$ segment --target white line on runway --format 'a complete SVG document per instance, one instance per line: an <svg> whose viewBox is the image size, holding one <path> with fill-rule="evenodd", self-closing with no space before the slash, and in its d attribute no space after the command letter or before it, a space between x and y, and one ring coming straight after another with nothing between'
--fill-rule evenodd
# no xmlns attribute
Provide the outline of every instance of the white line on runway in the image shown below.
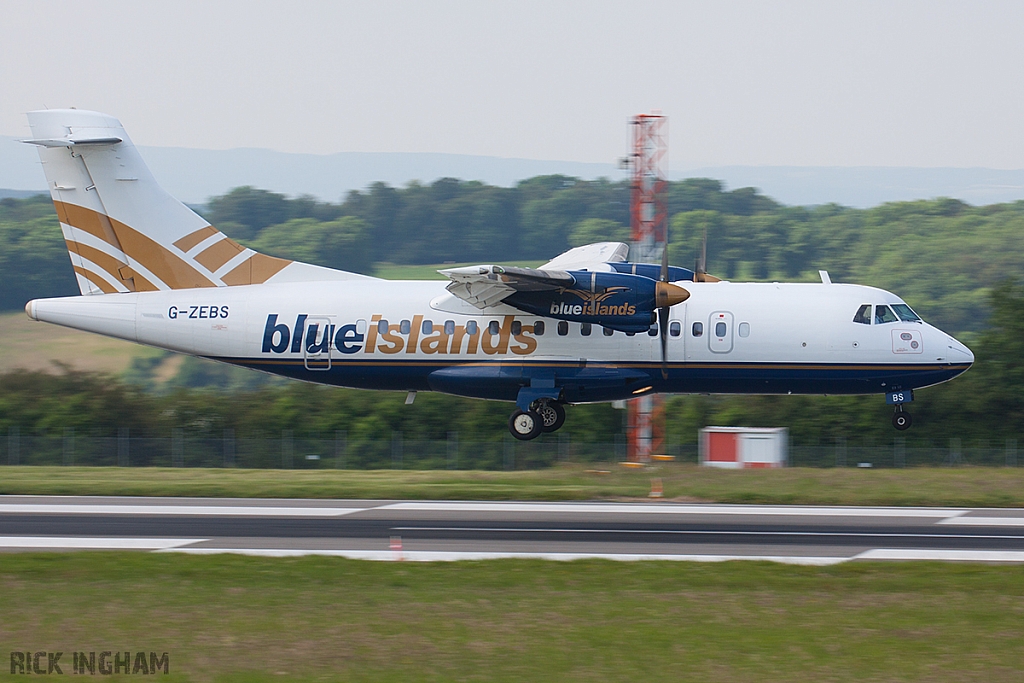
<svg viewBox="0 0 1024 683"><path fill-rule="evenodd" d="M206 541L207 539L138 538L134 537L42 537L20 536L0 536L0 549L70 549L153 550L164 550Z"/></svg>
<svg viewBox="0 0 1024 683"><path fill-rule="evenodd" d="M239 516L262 517L333 517L346 515L365 510L366 508L290 507L257 506L161 505L115 505L77 504L9 504L0 503L0 514L56 514L79 515L154 515L177 516Z"/></svg>
<svg viewBox="0 0 1024 683"><path fill-rule="evenodd" d="M939 521L938 524L944 524L966 526L1015 526L1024 527L1024 517L956 517Z"/></svg>
<svg viewBox="0 0 1024 683"><path fill-rule="evenodd" d="M936 518L943 519L968 514L969 509L922 508L795 506L652 504L574 503L471 502L421 501L396 503L379 506L376 510L427 511L440 512L503 512L569 513L592 514L599 513L738 515L765 516L875 517Z"/></svg>
<svg viewBox="0 0 1024 683"><path fill-rule="evenodd" d="M940 539L981 539L1024 540L1023 535L985 534L924 533L814 531L775 531L696 529L679 530L675 529L604 529L582 528L539 528L517 527L474 527L432 526L413 526L391 527L392 531L412 532L423 531L489 532L510 533L522 532L533 533L627 534L632 535L636 534L659 535L667 534L684 535L779 536L822 537L887 538Z"/></svg>
<svg viewBox="0 0 1024 683"><path fill-rule="evenodd" d="M789 564L822 566L836 564L847 561L847 557L784 556L677 554L574 553L455 551L412 551L328 550L274 549L257 548L249 549L200 547L196 548L175 548L160 551L194 554L220 554L224 553L276 557L288 557L312 555L332 556L363 560L431 562L506 559L539 559L557 561L570 561L588 559L602 559L620 561L673 561L720 562L741 560L766 561Z"/></svg>
<svg viewBox="0 0 1024 683"><path fill-rule="evenodd" d="M992 562L1024 562L1024 551L957 550L937 549L872 549L859 554L851 559L888 560L927 560L950 561Z"/></svg>

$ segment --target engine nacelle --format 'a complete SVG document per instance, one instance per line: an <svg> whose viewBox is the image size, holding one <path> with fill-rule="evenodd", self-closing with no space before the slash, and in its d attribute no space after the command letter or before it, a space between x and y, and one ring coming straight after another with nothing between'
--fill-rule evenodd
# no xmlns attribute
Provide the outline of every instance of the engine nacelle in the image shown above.
<svg viewBox="0 0 1024 683"><path fill-rule="evenodd" d="M581 271L568 271L575 283L554 289L535 291L517 291L504 299L504 303L533 314L568 321L596 324L619 331L636 333L647 331L657 319L656 308L682 303L690 293L678 286L634 274Z"/></svg>

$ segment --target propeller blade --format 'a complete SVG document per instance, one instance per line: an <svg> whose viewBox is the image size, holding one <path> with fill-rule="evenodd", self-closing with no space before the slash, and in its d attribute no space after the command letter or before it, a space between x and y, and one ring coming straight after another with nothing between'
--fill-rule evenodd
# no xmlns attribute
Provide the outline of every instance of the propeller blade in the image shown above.
<svg viewBox="0 0 1024 683"><path fill-rule="evenodd" d="M701 251L696 263L694 278L694 282L703 282L707 281L706 265L707 239L707 231L705 227L703 233Z"/></svg>
<svg viewBox="0 0 1024 683"><path fill-rule="evenodd" d="M685 300L689 297L689 291L669 283L668 245L666 232L666 242L663 247L659 282L656 288L656 304L658 308L659 335L661 344L662 372L663 379L668 379L667 360L667 343L670 307Z"/></svg>
<svg viewBox="0 0 1024 683"><path fill-rule="evenodd" d="M667 344L668 328L669 306L658 308L658 316L661 347L662 366L661 370L663 379L667 380L668 376L667 363Z"/></svg>
<svg viewBox="0 0 1024 683"><path fill-rule="evenodd" d="M674 284L659 281L656 285L655 294L655 303L658 309L658 319L662 357L662 373L663 379L667 379L667 342L669 322L670 307L688 299L690 295L689 291Z"/></svg>

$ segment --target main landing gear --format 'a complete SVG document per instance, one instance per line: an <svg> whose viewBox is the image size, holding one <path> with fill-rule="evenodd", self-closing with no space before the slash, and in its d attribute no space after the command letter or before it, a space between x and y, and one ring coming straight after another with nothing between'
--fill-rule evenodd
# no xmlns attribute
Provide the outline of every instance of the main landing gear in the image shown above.
<svg viewBox="0 0 1024 683"><path fill-rule="evenodd" d="M543 433L549 433L558 430L564 423L566 417L564 408L561 403L546 399L533 402L528 411L523 411L517 408L509 418L509 431L517 439L525 441L534 439Z"/></svg>

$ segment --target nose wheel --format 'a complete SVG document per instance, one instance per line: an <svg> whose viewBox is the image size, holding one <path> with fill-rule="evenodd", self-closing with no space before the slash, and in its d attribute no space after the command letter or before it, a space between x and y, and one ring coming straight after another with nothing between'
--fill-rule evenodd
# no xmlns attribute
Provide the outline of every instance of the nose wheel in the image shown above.
<svg viewBox="0 0 1024 683"><path fill-rule="evenodd" d="M910 413L904 410L902 404L897 404L895 410L892 420L892 423L895 428L900 431L904 431L910 428L912 424L912 418Z"/></svg>

